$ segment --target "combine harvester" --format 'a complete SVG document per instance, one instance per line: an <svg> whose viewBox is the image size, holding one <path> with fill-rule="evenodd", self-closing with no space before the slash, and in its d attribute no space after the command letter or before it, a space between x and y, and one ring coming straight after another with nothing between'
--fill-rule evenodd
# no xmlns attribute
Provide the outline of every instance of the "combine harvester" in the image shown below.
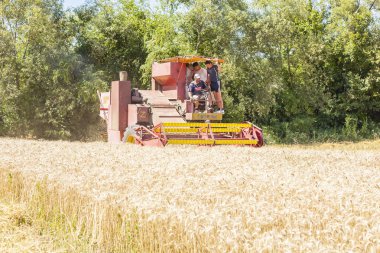
<svg viewBox="0 0 380 253"><path fill-rule="evenodd" d="M100 101L100 115L107 123L108 141L116 143L122 142L138 144L144 146L165 146L169 144L208 145L247 145L260 148L263 144L263 137L262 130L250 122L236 123L222 123L223 114L208 110L208 98L200 102L200 112L194 110L194 103L186 97L186 81L187 65L196 62L203 62L210 60L217 64L223 63L223 60L197 56L186 56L165 59L152 64L152 90L142 90L132 89L126 72L120 72L120 81L113 81L110 92L98 93Z"/></svg>

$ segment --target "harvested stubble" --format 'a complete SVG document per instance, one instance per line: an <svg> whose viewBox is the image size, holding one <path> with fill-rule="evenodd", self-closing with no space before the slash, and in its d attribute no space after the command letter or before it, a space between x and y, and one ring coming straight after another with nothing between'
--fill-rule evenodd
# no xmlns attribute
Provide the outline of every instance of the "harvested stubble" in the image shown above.
<svg viewBox="0 0 380 253"><path fill-rule="evenodd" d="M380 252L380 152L376 150L343 151L334 149L324 150L266 147L259 149L232 147L186 147L144 148L131 145L112 145L104 143L82 143L31 141L8 139L0 139L1 160L0 167L23 173L23 177L37 181L45 178L48 185L60 185L60 191L75 190L90 199L88 203L103 203L94 210L90 209L80 214L102 225L83 226L88 230L95 230L100 227L99 231L85 231L94 243L103 244L107 242L114 242L100 248L105 252L123 251L127 248L138 251L237 252L274 251L314 252L327 251ZM128 245L116 247L124 238L129 238ZM120 227L112 224L120 217ZM97 218L95 212L101 213L101 219ZM75 202L74 198L69 198L66 202ZM89 250L100 249L92 246ZM101 210L108 207L107 211Z"/></svg>

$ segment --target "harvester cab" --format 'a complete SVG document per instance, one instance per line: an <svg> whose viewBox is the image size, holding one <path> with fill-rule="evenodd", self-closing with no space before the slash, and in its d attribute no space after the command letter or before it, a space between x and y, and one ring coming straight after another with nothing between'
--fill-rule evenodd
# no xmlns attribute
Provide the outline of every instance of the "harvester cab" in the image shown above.
<svg viewBox="0 0 380 253"><path fill-rule="evenodd" d="M152 84L150 90L142 90L132 89L126 72L120 72L120 81L112 81L110 92L98 92L100 103L100 115L107 123L108 142L124 142L138 144L144 146L165 146L169 144L220 145L247 145L258 147L263 146L263 139L262 130L250 122L238 123L223 123L223 114L213 112L211 99L207 91L199 102L199 107L195 110L193 101L187 97L187 86L189 82L189 65L194 62L204 62L209 59L216 64L222 64L224 60L198 56L171 57L152 64Z"/></svg>

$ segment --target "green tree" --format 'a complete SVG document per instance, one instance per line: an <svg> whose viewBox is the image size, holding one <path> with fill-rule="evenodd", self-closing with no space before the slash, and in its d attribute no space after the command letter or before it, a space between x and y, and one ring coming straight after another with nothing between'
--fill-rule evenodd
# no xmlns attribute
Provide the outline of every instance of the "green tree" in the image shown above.
<svg viewBox="0 0 380 253"><path fill-rule="evenodd" d="M91 3L75 10L75 14L72 18L72 24L76 29L76 34L77 42L76 51L84 57L89 64L93 64L97 70L103 71L109 76L109 80L116 80L118 71L127 70L131 79L135 83L140 83L140 68L144 63L147 56L144 43L144 39L148 20L142 8L135 4L134 0L120 0L116 2L105 0L99 0L95 4Z"/></svg>
<svg viewBox="0 0 380 253"><path fill-rule="evenodd" d="M89 127L97 120L97 105L96 88L105 88L105 83L115 79L119 70L128 70L134 85L147 89L150 84L152 63L156 60L172 56L197 54L222 58L226 60L221 72L223 94L226 106L225 120L233 122L247 120L256 122L275 134L279 140L287 142L306 142L316 138L331 138L332 133L337 139L375 136L380 124L380 41L379 2L371 0L341 0L337 1L293 0L222 1L218 0L157 0L158 8L152 10L150 1L119 0L115 1L106 0L92 1L73 11L63 11L60 0L2 0L0 7L0 134L73 139L85 137Z"/></svg>
<svg viewBox="0 0 380 253"><path fill-rule="evenodd" d="M96 121L96 89L104 84L97 79L96 74L92 73L91 66L86 66L78 55L73 52L73 39L67 31L68 24L59 1L48 1L26 0L24 1L2 1L0 10L2 21L1 29L2 42L0 52L5 52L0 61L1 69L0 80L2 100L0 106L1 118L4 123L1 130L3 134L20 135L28 135L36 137L52 138L75 139L83 137L88 127Z"/></svg>

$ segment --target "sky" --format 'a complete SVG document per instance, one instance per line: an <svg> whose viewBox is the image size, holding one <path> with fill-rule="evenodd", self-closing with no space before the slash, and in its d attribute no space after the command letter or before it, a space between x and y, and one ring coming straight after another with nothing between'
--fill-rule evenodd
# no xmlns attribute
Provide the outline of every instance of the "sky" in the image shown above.
<svg viewBox="0 0 380 253"><path fill-rule="evenodd" d="M77 7L85 3L85 0L64 0L63 2L64 4L64 8L66 8L64 9Z"/></svg>
<svg viewBox="0 0 380 253"><path fill-rule="evenodd" d="M70 8L74 8L84 4L87 1L85 0L63 0L63 4L65 9ZM150 3L151 7L153 7L157 5L157 0L152 0L148 3Z"/></svg>

